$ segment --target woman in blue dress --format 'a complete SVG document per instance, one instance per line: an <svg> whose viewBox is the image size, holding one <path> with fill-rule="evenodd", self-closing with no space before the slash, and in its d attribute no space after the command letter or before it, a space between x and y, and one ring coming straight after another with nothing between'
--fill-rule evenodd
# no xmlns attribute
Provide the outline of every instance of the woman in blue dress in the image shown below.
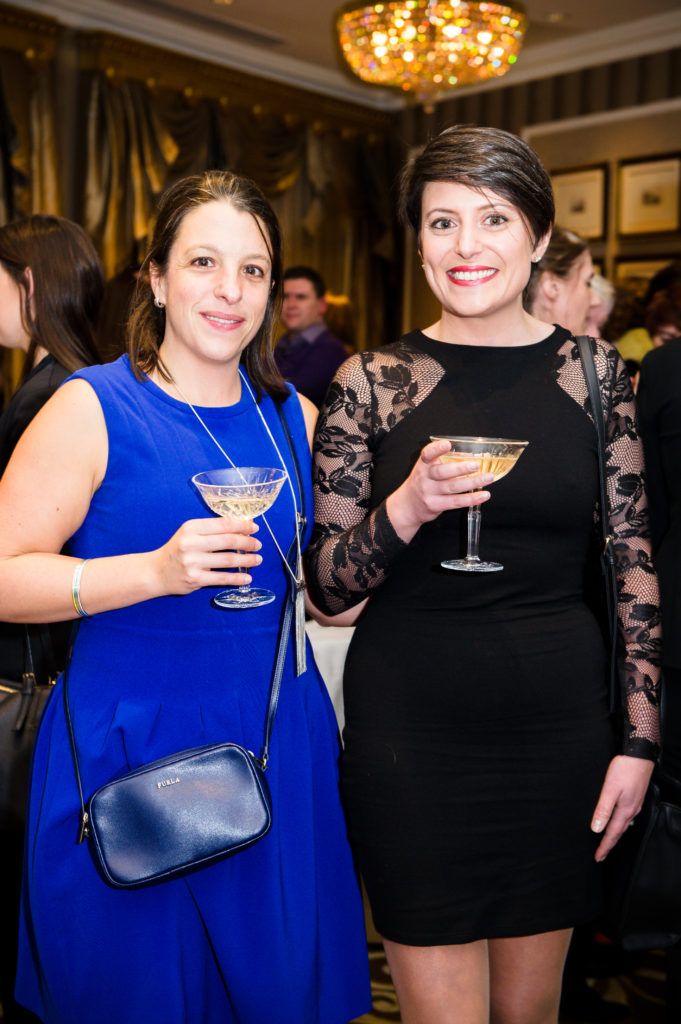
<svg viewBox="0 0 681 1024"><path fill-rule="evenodd" d="M271 334L281 287L281 241L276 217L256 185L226 172L208 172L179 181L164 195L130 323L129 353L114 363L77 372L53 397L23 437L0 485L0 616L22 622L81 618L69 671L69 699L86 799L102 784L142 764L188 748L229 740L259 750L287 577L282 557L295 537L296 508L310 508L308 437L317 411L283 383L273 364ZM274 809L272 830L250 849L180 878L133 891L112 889L101 877L86 843L78 843L79 801L59 682L43 719L36 748L30 802L17 997L47 1024L342 1024L370 1008L362 911L338 796L336 726L330 702L310 657L307 671L296 677L293 644L289 645L267 774ZM190 479L202 470L227 466L227 457L238 465L285 467L290 477L263 524L209 515ZM251 579L276 592L273 604L230 612L210 602L217 591ZM279 413L285 417L302 470L302 496Z"/></svg>

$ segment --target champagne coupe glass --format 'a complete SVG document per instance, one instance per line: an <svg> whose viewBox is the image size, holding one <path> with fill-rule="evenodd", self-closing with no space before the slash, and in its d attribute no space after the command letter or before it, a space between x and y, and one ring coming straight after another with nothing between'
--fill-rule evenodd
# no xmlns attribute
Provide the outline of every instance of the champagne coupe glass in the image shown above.
<svg viewBox="0 0 681 1024"><path fill-rule="evenodd" d="M244 520L252 519L266 512L275 501L287 477L286 470L279 468L237 467L200 472L191 478L193 483L210 509L218 515ZM222 591L214 597L213 603L220 608L234 609L255 608L272 602L276 595L268 589L252 587L248 584Z"/></svg>
<svg viewBox="0 0 681 1024"><path fill-rule="evenodd" d="M492 473L494 477L493 483L509 473L529 443L525 441L495 438L439 435L430 437L432 441L443 440L450 444L450 451L440 457L443 462L461 462L479 461L481 474ZM503 565L496 562L482 561L478 556L481 515L481 505L469 506L467 521L467 554L465 558L446 560L441 563L442 567L453 570L468 572L490 572L503 570Z"/></svg>

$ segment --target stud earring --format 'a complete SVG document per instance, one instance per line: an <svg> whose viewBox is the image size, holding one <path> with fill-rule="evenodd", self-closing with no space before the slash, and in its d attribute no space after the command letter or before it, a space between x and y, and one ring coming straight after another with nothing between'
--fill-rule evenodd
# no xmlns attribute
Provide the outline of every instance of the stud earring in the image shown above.
<svg viewBox="0 0 681 1024"><path fill-rule="evenodd" d="M154 297L154 303L157 308L161 310L165 308L165 303L161 301L158 297Z"/></svg>

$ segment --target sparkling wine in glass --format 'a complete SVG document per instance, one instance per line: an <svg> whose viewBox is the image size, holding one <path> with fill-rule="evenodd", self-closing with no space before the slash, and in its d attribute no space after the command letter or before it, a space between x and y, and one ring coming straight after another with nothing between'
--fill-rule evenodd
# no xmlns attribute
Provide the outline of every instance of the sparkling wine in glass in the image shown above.
<svg viewBox="0 0 681 1024"><path fill-rule="evenodd" d="M279 468L237 467L205 471L197 474L191 479L208 507L218 515L244 520L252 519L266 512L275 501L287 477L286 470ZM253 608L268 604L275 599L275 594L268 589L253 587L247 584L220 592L213 598L213 603L220 608L235 609Z"/></svg>
<svg viewBox="0 0 681 1024"><path fill-rule="evenodd" d="M430 437L432 441L443 440L450 444L450 451L441 456L442 462L479 462L479 472L485 474L491 473L494 477L493 483L508 474L514 466L529 442L525 441L495 438L438 435ZM467 521L467 554L465 558L446 560L441 563L442 567L456 571L475 572L490 572L503 570L503 565L496 562L482 561L478 555L481 515L481 507L477 505L469 507Z"/></svg>

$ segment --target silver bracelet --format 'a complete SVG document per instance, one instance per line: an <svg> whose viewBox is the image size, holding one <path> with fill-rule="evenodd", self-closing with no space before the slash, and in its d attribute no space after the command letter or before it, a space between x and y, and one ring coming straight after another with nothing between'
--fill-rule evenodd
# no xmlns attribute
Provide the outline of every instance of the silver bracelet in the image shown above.
<svg viewBox="0 0 681 1024"><path fill-rule="evenodd" d="M72 584L72 598L74 609L79 617L89 617L87 612L84 609L81 603L80 594L81 579L84 567L89 559L84 559L77 564L74 570Z"/></svg>

